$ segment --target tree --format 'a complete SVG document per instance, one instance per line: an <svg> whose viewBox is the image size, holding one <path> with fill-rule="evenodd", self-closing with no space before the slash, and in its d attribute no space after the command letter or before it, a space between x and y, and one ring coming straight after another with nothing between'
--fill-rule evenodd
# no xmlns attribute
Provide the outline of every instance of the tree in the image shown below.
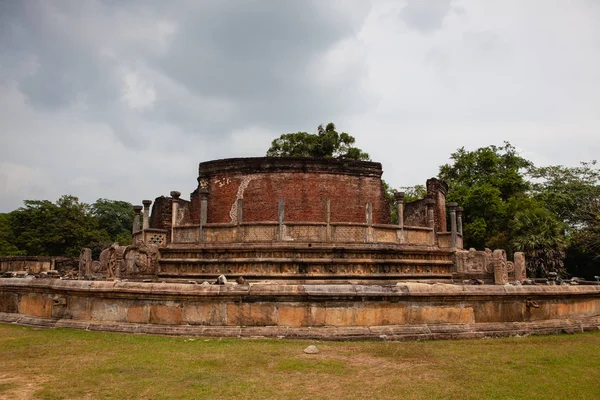
<svg viewBox="0 0 600 400"><path fill-rule="evenodd" d="M268 150L266 155L270 157L306 157L329 158L343 158L357 160L369 160L369 155L358 148L354 146L355 138L345 132L337 133L334 123L331 122L324 127L320 124L317 129L317 134L302 132L283 134L278 138L272 141L271 146Z"/></svg>
<svg viewBox="0 0 600 400"><path fill-rule="evenodd" d="M131 204L127 202L104 199L98 199L91 207L91 213L96 218L99 228L107 232L111 242L117 242L122 245L126 245L131 244L132 239L131 235L131 231L134 217L134 213Z"/></svg>
<svg viewBox="0 0 600 400"><path fill-rule="evenodd" d="M404 193L404 203L408 203L425 198L427 194L427 190L425 185L415 185L413 186L400 187Z"/></svg>
<svg viewBox="0 0 600 400"><path fill-rule="evenodd" d="M551 166L530 169L530 175L536 181L532 186L535 197L546 204L548 208L573 229L584 226L594 221L598 213L596 207L600 198L600 171L595 160L590 162L581 162L579 167Z"/></svg>
<svg viewBox="0 0 600 400"><path fill-rule="evenodd" d="M512 250L524 252L526 257L527 265L529 272L537 276L546 276L550 272L564 273L564 258L568 243L565 233L566 225L542 204L532 199L528 205L515 212L510 224L510 243Z"/></svg>
<svg viewBox="0 0 600 400"><path fill-rule="evenodd" d="M513 218L515 210L509 207L509 201L516 202L519 197L526 197L530 184L525 178L525 172L532 166L531 162L521 157L510 143L505 142L503 146L491 146L480 148L474 151L467 151L463 146L450 156L454 163L440 166L439 178L447 182L450 189L447 200L458 202L464 209L463 229L465 236L465 247L486 248L502 248L508 251L511 249L509 233L509 221Z"/></svg>
<svg viewBox="0 0 600 400"><path fill-rule="evenodd" d="M564 223L569 245L566 251L565 267L570 274L591 278L600 273L598 262L600 258L600 171L595 160L590 162L581 162L578 167L552 166L531 169L531 175L535 182L532 186L532 191L535 198L542 202Z"/></svg>
<svg viewBox="0 0 600 400"><path fill-rule="evenodd" d="M47 200L24 200L25 206L10 213L11 224L14 237L13 244L27 255L66 256L77 256L83 247L91 247L95 254L110 240L108 233L98 227L98 223L91 212L91 207L85 203L80 203L78 198L70 195L64 195L54 203Z"/></svg>
<svg viewBox="0 0 600 400"><path fill-rule="evenodd" d="M14 256L25 255L25 251L21 250L13 243L14 239L14 235L12 227L11 214L0 214L0 256Z"/></svg>
<svg viewBox="0 0 600 400"><path fill-rule="evenodd" d="M490 146L471 151L461 148L450 156L454 163L441 166L439 176L449 184L448 200L457 202L465 208L464 223L465 247L487 248L503 248L509 253L521 251L526 252L527 266L530 273L543 276L552 271L590 277L599 272L596 257L600 258L600 173L595 162L585 162L577 167L554 166L536 167L529 161L521 157L508 142L501 146Z"/></svg>

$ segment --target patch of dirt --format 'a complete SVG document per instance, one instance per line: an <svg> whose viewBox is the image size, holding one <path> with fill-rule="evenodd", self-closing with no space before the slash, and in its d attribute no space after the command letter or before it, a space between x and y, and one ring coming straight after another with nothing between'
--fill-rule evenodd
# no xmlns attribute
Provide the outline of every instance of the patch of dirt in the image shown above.
<svg viewBox="0 0 600 400"><path fill-rule="evenodd" d="M10 374L0 374L0 384L13 384L14 386L9 388L8 390L0 394L0 400L26 400L33 399L33 396L36 391L42 388L43 383L47 382L49 377L39 376L32 378Z"/></svg>
<svg viewBox="0 0 600 400"><path fill-rule="evenodd" d="M379 368L388 370L405 370L430 365L430 363L421 361L417 362L413 361L409 361L397 362L387 358L374 356L362 353L358 347L354 348L345 348L343 352L320 347L321 352L316 355L305 355L307 359L312 357L327 360L341 361L352 367L358 367ZM354 354L350 351L357 351Z"/></svg>

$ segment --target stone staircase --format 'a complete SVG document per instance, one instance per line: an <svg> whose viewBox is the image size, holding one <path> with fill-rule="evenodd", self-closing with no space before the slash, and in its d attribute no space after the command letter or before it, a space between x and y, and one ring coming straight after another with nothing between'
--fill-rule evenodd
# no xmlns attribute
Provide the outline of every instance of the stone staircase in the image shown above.
<svg viewBox="0 0 600 400"><path fill-rule="evenodd" d="M441 249L429 246L404 246L380 244L304 244L268 243L264 244L230 243L226 244L183 245L172 244L159 249L158 270L158 279L171 280L193 279L213 281L220 275L225 275L230 281L242 276L247 281L258 281L262 280L296 282L354 282L387 283L400 280L450 280L452 276L454 252L450 249Z"/></svg>

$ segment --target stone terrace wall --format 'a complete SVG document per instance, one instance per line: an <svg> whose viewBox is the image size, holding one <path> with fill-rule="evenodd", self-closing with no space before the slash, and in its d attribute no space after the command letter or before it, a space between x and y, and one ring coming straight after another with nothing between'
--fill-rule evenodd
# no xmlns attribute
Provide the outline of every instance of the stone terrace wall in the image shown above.
<svg viewBox="0 0 600 400"><path fill-rule="evenodd" d="M40 256L11 256L9 257L0 257L0 273L15 271L26 271L32 274L38 274L42 272L46 272L54 268L54 260L52 257Z"/></svg>
<svg viewBox="0 0 600 400"><path fill-rule="evenodd" d="M87 329L170 334L228 336L257 336L320 337L332 339L362 338L395 339L476 337L569 331L597 330L600 324L600 286L472 286L406 283L392 286L330 285L194 285L155 283L66 281L39 279L32 281L17 279L0 279L0 321L47 326L57 326Z"/></svg>
<svg viewBox="0 0 600 400"><path fill-rule="evenodd" d="M299 221L322 222L326 220L326 200L330 198L330 222L350 222L367 223L366 204L371 201L372 207L373 223L390 224L389 206L385 199L383 186L380 178L382 173L381 164L369 162L332 159L293 158L246 158L213 161L199 164L199 188L208 188L210 192L208 199L208 223L227 223L236 222L237 200L243 198L243 220L247 222L278 221L278 202L281 197L285 202L285 221ZM199 218L197 211L199 207L197 191L192 194L192 219L198 224Z"/></svg>

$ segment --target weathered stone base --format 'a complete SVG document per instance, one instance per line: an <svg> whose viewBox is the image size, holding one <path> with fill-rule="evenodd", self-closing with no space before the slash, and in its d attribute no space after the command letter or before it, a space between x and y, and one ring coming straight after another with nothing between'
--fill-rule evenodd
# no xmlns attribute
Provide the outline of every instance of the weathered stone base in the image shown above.
<svg viewBox="0 0 600 400"><path fill-rule="evenodd" d="M475 338L519 336L584 332L600 330L600 317L594 317L564 320L552 320L532 322L453 324L432 324L356 327L291 327L273 326L251 327L215 326L200 326L188 325L182 326L147 324L138 324L118 322L78 321L67 319L58 320L5 313L0 313L0 322L47 328L64 328L95 331L182 336L221 337L266 338L316 339L325 340L388 340L392 341L411 340L471 339Z"/></svg>
<svg viewBox="0 0 600 400"><path fill-rule="evenodd" d="M386 339L390 340L464 338L570 332L598 329L600 325L600 285L565 286L457 285L447 284L399 283L395 285L295 285L273 284L231 285L200 285L165 283L74 281L43 279L0 279L0 321L42 326L157 334L242 337L283 337L333 339Z"/></svg>

